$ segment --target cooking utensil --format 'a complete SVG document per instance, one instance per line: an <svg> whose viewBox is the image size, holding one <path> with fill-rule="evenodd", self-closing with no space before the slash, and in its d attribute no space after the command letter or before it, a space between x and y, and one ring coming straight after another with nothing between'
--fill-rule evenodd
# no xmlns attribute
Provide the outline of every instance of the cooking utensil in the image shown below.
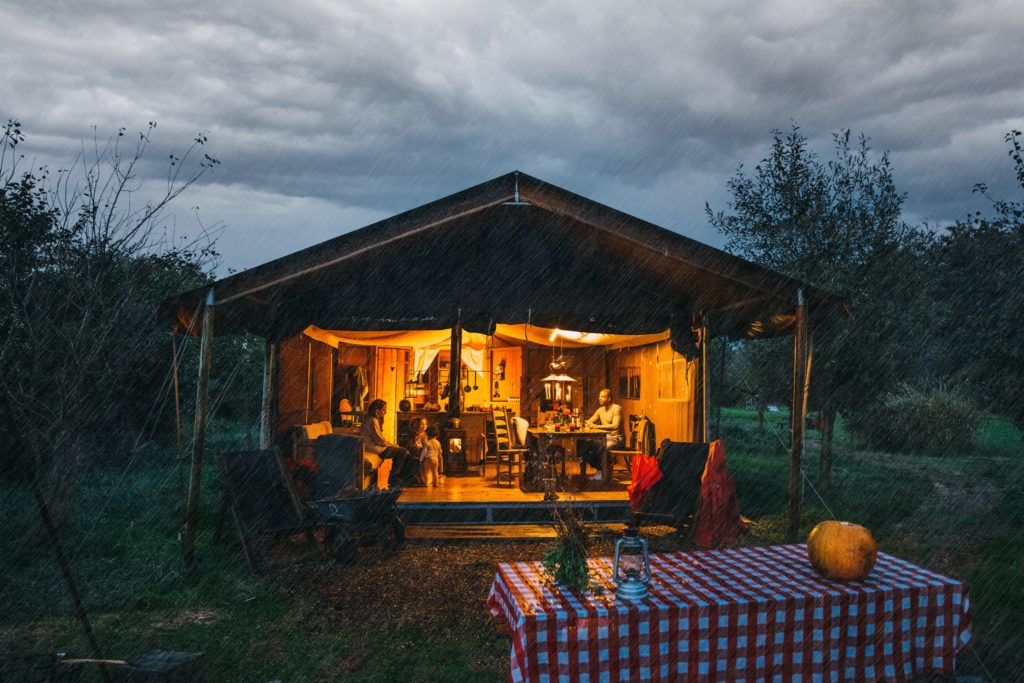
<svg viewBox="0 0 1024 683"><path fill-rule="evenodd" d="M473 376L473 390L478 390L477 377L477 373L478 372L474 371Z"/></svg>

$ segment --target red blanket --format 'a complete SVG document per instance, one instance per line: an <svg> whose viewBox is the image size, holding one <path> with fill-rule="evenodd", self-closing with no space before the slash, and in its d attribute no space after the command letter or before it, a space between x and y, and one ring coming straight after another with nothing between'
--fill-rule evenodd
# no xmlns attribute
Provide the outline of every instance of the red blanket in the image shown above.
<svg viewBox="0 0 1024 683"><path fill-rule="evenodd" d="M659 481L661 480L663 475L658 465L656 457L642 454L633 455L631 470L632 482L628 488L628 493L631 509L635 512L639 511L641 501L645 493Z"/></svg>
<svg viewBox="0 0 1024 683"><path fill-rule="evenodd" d="M734 482L727 467L725 446L719 439L710 444L708 459L701 480L701 495L694 537L695 545L706 549L734 543L748 528L739 513Z"/></svg>

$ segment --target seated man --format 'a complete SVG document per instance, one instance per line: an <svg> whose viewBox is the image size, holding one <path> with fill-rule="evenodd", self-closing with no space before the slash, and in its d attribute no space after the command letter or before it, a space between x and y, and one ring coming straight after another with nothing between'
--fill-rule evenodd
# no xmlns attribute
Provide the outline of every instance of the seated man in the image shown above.
<svg viewBox="0 0 1024 683"><path fill-rule="evenodd" d="M603 448L599 447L592 443L586 442L580 443L581 474L585 476L587 464L599 471L590 478L597 480L603 480L602 463L606 461L609 456L609 451L622 448L625 440L621 406L612 402L611 390L606 388L600 391L598 399L599 406L595 412L586 422L586 428L607 432Z"/></svg>
<svg viewBox="0 0 1024 683"><path fill-rule="evenodd" d="M417 486L418 460L413 459L407 450L389 442L384 437L382 427L383 420L386 413L386 402L381 399L376 399L368 406L366 418L363 423L361 431L364 450L377 454L382 460L391 458L392 462L388 486Z"/></svg>

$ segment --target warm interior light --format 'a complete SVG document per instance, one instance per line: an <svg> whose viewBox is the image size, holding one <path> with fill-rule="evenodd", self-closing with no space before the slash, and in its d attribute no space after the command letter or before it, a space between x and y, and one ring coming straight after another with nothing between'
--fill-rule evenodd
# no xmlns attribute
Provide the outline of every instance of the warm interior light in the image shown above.
<svg viewBox="0 0 1024 683"><path fill-rule="evenodd" d="M549 336L549 341L554 342L558 339L586 344L597 343L603 339L604 335L597 333L588 333L576 331L564 330L555 328Z"/></svg>

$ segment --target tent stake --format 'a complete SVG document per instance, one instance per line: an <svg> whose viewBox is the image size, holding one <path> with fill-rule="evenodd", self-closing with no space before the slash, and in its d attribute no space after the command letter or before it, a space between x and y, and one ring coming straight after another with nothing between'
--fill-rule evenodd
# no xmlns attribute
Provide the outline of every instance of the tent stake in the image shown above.
<svg viewBox="0 0 1024 683"><path fill-rule="evenodd" d="M791 409L791 427L789 497L786 538L787 542L793 543L798 540L802 511L802 457L803 453L806 412L807 382L809 375L807 347L807 323L805 302L803 288L797 291L797 305L795 313L795 322L793 356L793 379Z"/></svg>
<svg viewBox="0 0 1024 683"><path fill-rule="evenodd" d="M194 556L199 510L208 397L209 376L212 359L214 304L214 291L212 287L208 292L204 308L201 338L199 373L198 379L191 467L185 525L182 539L183 559L186 570L191 570L194 565Z"/></svg>

